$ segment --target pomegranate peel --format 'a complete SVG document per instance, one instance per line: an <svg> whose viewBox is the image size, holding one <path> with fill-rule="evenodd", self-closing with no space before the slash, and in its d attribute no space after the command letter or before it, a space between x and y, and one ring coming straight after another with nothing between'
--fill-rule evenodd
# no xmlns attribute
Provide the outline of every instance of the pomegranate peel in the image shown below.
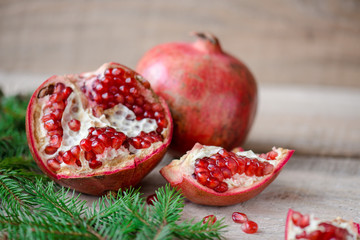
<svg viewBox="0 0 360 240"><path fill-rule="evenodd" d="M285 236L285 240L309 239L314 240L334 239L339 240L360 240L360 233L359 224L351 221L347 221L339 217L333 220L329 221L324 221L317 218L312 214L302 214L299 212L289 209L286 220Z"/></svg>
<svg viewBox="0 0 360 240"><path fill-rule="evenodd" d="M42 171L58 183L84 193L95 195L101 195L110 190L116 190L135 185L159 163L169 146L172 136L172 118L167 105L164 100L153 92L148 82L141 76L132 70L118 63L106 63L94 72L61 76L54 76L45 81L33 94L29 103L26 116L26 129L28 142L31 153Z"/></svg>
<svg viewBox="0 0 360 240"><path fill-rule="evenodd" d="M281 148L273 148L273 151L277 153L277 157L273 160L264 159L250 151L239 152L235 153L229 152L220 147L210 146L206 146L196 143L194 147L178 160L174 160L168 165L162 168L160 172L165 179L174 187L178 188L186 198L195 203L206 205L224 206L231 205L246 201L254 197L262 191L277 177L281 170L295 151ZM228 159L223 163L221 159L225 159L229 157L239 159L243 159L251 164L242 168L238 161L236 171L231 173L227 170L226 176L222 172L222 178L217 169L219 165L221 169L225 170L225 166L235 166L232 160ZM210 159L218 161L216 164L209 162L207 166L204 162L204 159ZM256 174L258 168L262 168L262 172L257 177ZM214 169L216 170L203 170L201 164L206 165L207 169ZM204 174L206 179L202 182L201 178ZM231 168L230 172L234 170L234 167L226 167ZM210 175L206 172L210 171ZM258 167L253 167L254 164ZM198 167L195 167L196 163ZM270 169L271 171L265 170Z"/></svg>

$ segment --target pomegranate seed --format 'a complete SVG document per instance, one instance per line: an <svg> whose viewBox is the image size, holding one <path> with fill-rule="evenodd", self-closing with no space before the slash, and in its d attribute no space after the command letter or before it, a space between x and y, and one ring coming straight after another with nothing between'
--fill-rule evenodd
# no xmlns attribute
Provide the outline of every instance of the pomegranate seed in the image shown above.
<svg viewBox="0 0 360 240"><path fill-rule="evenodd" d="M53 120L54 122L55 117L53 113L49 113L44 115L43 115L41 119L44 123L50 120Z"/></svg>
<svg viewBox="0 0 360 240"><path fill-rule="evenodd" d="M49 145L54 146L52 147L59 148L61 146L62 138L60 135L52 135L50 138Z"/></svg>
<svg viewBox="0 0 360 240"><path fill-rule="evenodd" d="M50 136L57 135L62 136L63 134L63 130L61 129L57 129L52 131L47 132L47 135Z"/></svg>
<svg viewBox="0 0 360 240"><path fill-rule="evenodd" d="M302 214L299 212L294 211L291 217L292 218L292 222L295 224L293 225L300 226L300 222L302 217Z"/></svg>
<svg viewBox="0 0 360 240"><path fill-rule="evenodd" d="M88 161L92 160L96 160L96 156L94 152L90 151L86 151L84 155L85 159Z"/></svg>
<svg viewBox="0 0 360 240"><path fill-rule="evenodd" d="M95 160L89 160L89 167L93 169L94 169L98 168L102 166L102 162Z"/></svg>
<svg viewBox="0 0 360 240"><path fill-rule="evenodd" d="M152 110L155 112L163 110L162 109L162 107L160 103L154 103L152 106Z"/></svg>
<svg viewBox="0 0 360 240"><path fill-rule="evenodd" d="M57 121L55 121L52 119L49 120L44 123L44 128L48 131L50 131L55 130L59 128L59 122Z"/></svg>
<svg viewBox="0 0 360 240"><path fill-rule="evenodd" d="M256 233L258 229L258 224L253 221L246 221L241 227L243 232L247 233L248 234L252 234Z"/></svg>
<svg viewBox="0 0 360 240"><path fill-rule="evenodd" d="M52 112L53 116L54 114L54 120L60 120L61 119L63 114L63 110L57 109L53 111Z"/></svg>
<svg viewBox="0 0 360 240"><path fill-rule="evenodd" d="M111 139L107 134L103 133L99 135L98 138L104 145L106 147L110 147L112 143L112 140Z"/></svg>
<svg viewBox="0 0 360 240"><path fill-rule="evenodd" d="M203 224L209 223L207 224L209 225L213 225L217 220L216 216L214 215L209 215L203 218Z"/></svg>
<svg viewBox="0 0 360 240"><path fill-rule="evenodd" d="M118 76L121 74L121 70L118 68L113 68L115 69L112 69L111 73L113 74L111 75Z"/></svg>
<svg viewBox="0 0 360 240"><path fill-rule="evenodd" d="M218 152L222 157L226 158L224 157L226 157L230 156L228 152L226 150L222 149Z"/></svg>
<svg viewBox="0 0 360 240"><path fill-rule="evenodd" d="M268 163L264 163L263 174L263 175L267 175L272 173L274 170L274 166L272 164Z"/></svg>
<svg viewBox="0 0 360 240"><path fill-rule="evenodd" d="M232 172L226 167L224 167L220 169L225 179L233 177L232 176Z"/></svg>
<svg viewBox="0 0 360 240"><path fill-rule="evenodd" d="M73 119L69 121L68 124L68 125L71 130L76 132L80 130L81 125L80 121L76 119Z"/></svg>
<svg viewBox="0 0 360 240"><path fill-rule="evenodd" d="M198 167L196 166L206 168L208 165L208 161L205 159L197 159L195 162L195 167Z"/></svg>
<svg viewBox="0 0 360 240"><path fill-rule="evenodd" d="M308 239L307 236L306 232L304 231L301 233L296 235L295 238L298 239ZM318 240L316 239L318 238L314 239L312 240Z"/></svg>
<svg viewBox="0 0 360 240"><path fill-rule="evenodd" d="M64 94L61 92L57 93L55 93L50 96L49 100L52 102L59 102L63 100L64 98Z"/></svg>
<svg viewBox="0 0 360 240"><path fill-rule="evenodd" d="M71 94L73 90L69 87L66 87L63 91L64 99L67 99L70 94Z"/></svg>
<svg viewBox="0 0 360 240"><path fill-rule="evenodd" d="M114 136L112 137L111 138L112 143L111 144L112 148L117 149L119 149L121 146L123 142L121 138L122 137Z"/></svg>
<svg viewBox="0 0 360 240"><path fill-rule="evenodd" d="M234 159L231 158L224 164L228 167L232 174L236 174L236 173L238 169L238 165Z"/></svg>
<svg viewBox="0 0 360 240"><path fill-rule="evenodd" d="M220 169L216 169L218 170L212 171L211 170L210 175L215 178L219 181L222 182L224 179L224 177Z"/></svg>
<svg viewBox="0 0 360 240"><path fill-rule="evenodd" d="M196 178L199 183L203 185L205 185L210 174L208 173L210 172L200 172L196 174Z"/></svg>
<svg viewBox="0 0 360 240"><path fill-rule="evenodd" d="M141 149L141 138L139 137L134 137L136 138L132 138L131 143L132 146L137 149Z"/></svg>
<svg viewBox="0 0 360 240"><path fill-rule="evenodd" d="M267 158L265 159L271 160L275 160L278 155L278 153L274 151L272 151L267 154Z"/></svg>
<svg viewBox="0 0 360 240"><path fill-rule="evenodd" d="M56 110L56 109L60 110L64 110L65 108L65 103L61 101L60 102L56 102L52 103L52 109Z"/></svg>
<svg viewBox="0 0 360 240"><path fill-rule="evenodd" d="M157 197L156 194L151 194L153 195L149 195L146 200L146 203L149 205L154 205L154 201L157 201Z"/></svg>
<svg viewBox="0 0 360 240"><path fill-rule="evenodd" d="M241 224L246 222L247 220L248 222L248 218L246 214L238 212L235 212L232 214L232 218L234 222L239 223Z"/></svg>
<svg viewBox="0 0 360 240"><path fill-rule="evenodd" d="M104 144L101 142L97 140L96 140L94 141L93 141L91 145L92 149L95 154L102 154L104 152L105 148Z"/></svg>
<svg viewBox="0 0 360 240"><path fill-rule="evenodd" d="M81 149L87 152L91 151L92 147L91 146L91 141L88 139L83 139L80 141L80 145Z"/></svg>
<svg viewBox="0 0 360 240"><path fill-rule="evenodd" d="M81 167L82 165L81 161L78 159L76 159L76 162L75 162L77 166Z"/></svg>
<svg viewBox="0 0 360 240"><path fill-rule="evenodd" d="M216 188L220 183L219 180L215 179L217 178L210 177L207 179L206 186L212 189Z"/></svg>
<svg viewBox="0 0 360 240"><path fill-rule="evenodd" d="M147 148L151 146L151 143L147 141L142 141L141 144L141 148Z"/></svg>
<svg viewBox="0 0 360 240"><path fill-rule="evenodd" d="M54 172L58 171L60 168L60 163L55 159L49 159L48 161L47 159L47 164L51 171L52 170Z"/></svg>
<svg viewBox="0 0 360 240"><path fill-rule="evenodd" d="M304 228L308 226L309 226L310 222L310 218L309 215L305 214L307 215L303 215L301 219L300 218L299 227Z"/></svg>
<svg viewBox="0 0 360 240"><path fill-rule="evenodd" d="M69 165L74 164L76 160L76 159L72 154L70 150L68 151L66 151L62 156L62 158L64 162L65 163Z"/></svg>
<svg viewBox="0 0 360 240"><path fill-rule="evenodd" d="M80 155L80 151L81 151L80 147L78 145L74 145L76 146L73 146L70 150L73 156L77 159L79 159Z"/></svg>
<svg viewBox="0 0 360 240"><path fill-rule="evenodd" d="M255 173L256 167L257 169L256 163L249 159L249 160L246 161L246 166L245 164L246 169L245 170L245 174L248 176L253 176Z"/></svg>
<svg viewBox="0 0 360 240"><path fill-rule="evenodd" d="M48 145L48 146L45 147L45 153L49 155L50 155L54 154L57 150L59 148L57 148L53 146Z"/></svg>
<svg viewBox="0 0 360 240"><path fill-rule="evenodd" d="M220 182L220 183L216 188L215 186L214 191L221 193L226 192L228 189L228 184L224 182Z"/></svg>

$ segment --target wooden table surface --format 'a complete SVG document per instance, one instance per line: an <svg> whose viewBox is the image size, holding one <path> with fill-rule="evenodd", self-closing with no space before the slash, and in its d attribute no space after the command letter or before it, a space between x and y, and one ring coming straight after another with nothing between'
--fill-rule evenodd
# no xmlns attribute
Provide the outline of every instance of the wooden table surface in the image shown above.
<svg viewBox="0 0 360 240"><path fill-rule="evenodd" d="M207 215L214 214L219 218L224 217L228 226L227 239L283 239L286 214L289 208L317 215L322 218L331 219L339 216L360 222L360 26L360 2L356 0L308 1L286 0L260 1L168 1L164 0L148 1L90 1L0 0L0 85L6 94L31 91L47 78L54 74L76 73L95 69L104 62L115 60L133 68L141 56L154 45L170 41L191 41L187 34L192 30L209 31L218 35L225 49L246 62L256 77L259 87L259 105L256 120L244 147L259 152L266 151L274 145L295 149L295 154L276 180L262 193L249 201L230 207L210 207L197 205L187 201L183 216L184 219L194 218L198 220ZM173 158L167 154L162 163L141 182L142 190L146 196L166 183L157 171ZM252 235L243 234L239 225L232 222L231 215L235 211L244 212L259 224L259 233ZM91 201L92 197L82 196Z"/></svg>

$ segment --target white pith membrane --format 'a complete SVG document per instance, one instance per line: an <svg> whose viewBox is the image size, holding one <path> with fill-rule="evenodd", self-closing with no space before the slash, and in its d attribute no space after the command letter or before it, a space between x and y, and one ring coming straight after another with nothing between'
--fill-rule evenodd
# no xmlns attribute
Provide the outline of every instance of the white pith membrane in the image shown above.
<svg viewBox="0 0 360 240"><path fill-rule="evenodd" d="M360 238L360 237L353 223L354 222L343 220L343 219L339 217L331 221L324 221L317 218L312 214L309 215L310 223L308 227L302 228L298 226L294 225L294 224L291 218L290 217L290 222L288 226L288 234L287 239L290 240L299 240L295 238L297 234L298 235L304 232L304 231L308 234L316 230L325 231L324 227L323 226L319 226L320 223L329 223L337 227L342 228L347 230L349 234L346 239L347 240L359 240Z"/></svg>
<svg viewBox="0 0 360 240"><path fill-rule="evenodd" d="M49 155L44 152L45 148L48 144L50 138L47 134L47 130L45 129L41 120L44 114L43 109L46 103L49 102L50 95L45 96L37 99L36 107L34 111L34 120L33 127L39 156L43 160L45 165L48 159L55 158L60 151L65 152L75 145L79 145L80 141L88 136L88 129L91 127L101 128L110 126L119 132L123 132L128 137L137 137L142 131L148 133L156 130L158 126L154 119L144 118L140 120L136 120L135 113L122 104L116 105L112 108L104 110L103 114L99 117L94 116L90 107L88 107L88 99L80 89L79 83L75 84L75 80L59 77L58 81L48 84L55 84L60 81L70 88L74 89L67 99L67 103L61 119L63 134L60 148L54 154ZM57 175L73 177L76 176L83 176L94 175L105 172L112 172L127 166L135 165L134 157L140 157L147 156L161 146L164 143L160 141L152 143L150 147L142 149L137 149L130 145L129 149L122 146L118 149L106 148L102 154L96 154L96 160L102 162L102 166L95 169L89 168L89 163L84 157L84 152L82 149L80 154L81 168L75 164L69 165L64 162L60 164L60 168L56 173ZM78 119L81 123L80 130L76 132L69 129L68 122L73 119ZM146 93L141 95L151 103L155 101L152 93L149 89L144 89ZM167 127L162 130L161 134L165 142L168 134L169 128Z"/></svg>
<svg viewBox="0 0 360 240"><path fill-rule="evenodd" d="M197 159L201 159L205 157L209 157L219 152L223 148L214 146L203 146L200 148L194 148L183 156L178 160L174 160L171 164L174 166L177 165L184 170L184 174L191 177L195 170L195 162ZM256 176L248 176L244 173L240 174L237 173L230 178L225 179L222 181L228 184L228 191L235 188L241 187L246 188L251 186L255 183L267 177L272 174L258 177ZM267 162L273 165L275 169L278 164L283 157L287 152L287 151L281 148L275 148L271 149L278 154L275 160L268 160L261 158L256 154L250 150L248 151L237 152L236 154L239 156L243 156L248 158L260 160L258 161L262 162Z"/></svg>

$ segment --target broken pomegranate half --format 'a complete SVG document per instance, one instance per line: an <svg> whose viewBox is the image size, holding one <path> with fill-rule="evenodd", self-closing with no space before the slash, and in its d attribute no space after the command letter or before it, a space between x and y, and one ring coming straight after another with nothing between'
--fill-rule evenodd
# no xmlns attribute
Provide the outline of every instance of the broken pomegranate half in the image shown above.
<svg viewBox="0 0 360 240"><path fill-rule="evenodd" d="M106 63L94 72L61 76L54 76L45 81L34 93L31 98L28 106L26 118L26 128L29 147L36 162L43 171L58 183L84 193L95 195L101 195L110 190L115 190L135 185L148 173L154 168L164 155L171 140L172 132L172 121L170 113L165 101L154 93L145 79L134 71L122 65L115 63Z"/></svg>
<svg viewBox="0 0 360 240"><path fill-rule="evenodd" d="M187 198L193 202L199 204L221 206L234 204L248 200L258 194L276 178L282 168L290 158L294 151L281 148L274 148L269 153L257 155L250 151L229 152L220 147L212 146L205 146L197 143L194 147L178 160L174 160L168 165L162 168L160 172L167 181L174 187L178 188L183 194Z"/></svg>
<svg viewBox="0 0 360 240"><path fill-rule="evenodd" d="M289 209L286 222L285 236L285 240L296 240L300 239L305 240L305 239L310 240L360 240L360 232L359 225L351 221L347 221L340 218L335 219L330 221L323 221L315 217L311 214L302 214L299 212Z"/></svg>

